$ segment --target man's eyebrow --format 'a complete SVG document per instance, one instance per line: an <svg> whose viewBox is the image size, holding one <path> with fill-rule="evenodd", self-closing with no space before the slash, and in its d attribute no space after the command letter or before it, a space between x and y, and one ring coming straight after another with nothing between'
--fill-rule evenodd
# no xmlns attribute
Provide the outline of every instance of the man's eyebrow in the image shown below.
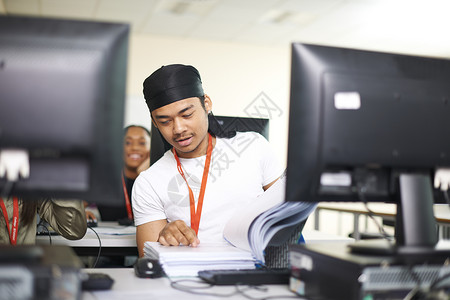
<svg viewBox="0 0 450 300"><path fill-rule="evenodd" d="M192 103L191 105L181 110L180 110L178 114L181 114L194 107L194 106Z"/></svg>
<svg viewBox="0 0 450 300"><path fill-rule="evenodd" d="M163 115L157 115L153 117L156 119L162 119L169 118L169 116Z"/></svg>
<svg viewBox="0 0 450 300"><path fill-rule="evenodd" d="M177 114L182 114L189 110L190 109L191 109L195 106L192 104L187 107L179 111ZM170 117L167 115L157 115L153 117L155 117L155 119L165 119Z"/></svg>

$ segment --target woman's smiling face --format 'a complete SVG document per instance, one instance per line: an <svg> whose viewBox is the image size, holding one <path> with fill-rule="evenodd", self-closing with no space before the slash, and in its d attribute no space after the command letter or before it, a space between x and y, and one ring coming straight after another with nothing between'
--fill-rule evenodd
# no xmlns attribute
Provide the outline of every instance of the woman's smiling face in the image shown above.
<svg viewBox="0 0 450 300"><path fill-rule="evenodd" d="M129 127L124 137L124 158L125 168L134 169L140 166L145 160L149 158L150 152L150 137L145 129L138 127Z"/></svg>

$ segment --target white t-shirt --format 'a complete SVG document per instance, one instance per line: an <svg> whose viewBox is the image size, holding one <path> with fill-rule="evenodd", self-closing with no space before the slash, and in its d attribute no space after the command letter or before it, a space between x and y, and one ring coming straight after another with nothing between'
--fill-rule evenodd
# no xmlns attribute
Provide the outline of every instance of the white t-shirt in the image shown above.
<svg viewBox="0 0 450 300"><path fill-rule="evenodd" d="M264 192L263 187L278 178L283 173L283 168L279 162L266 139L256 132L238 132L235 137L228 139L218 137L212 155L210 170L207 181L198 235L201 242L207 241L214 242L223 241L223 229L225 224L235 211L250 201L257 201L257 196ZM185 181L179 173L172 151L167 151L161 159L140 174L133 185L132 198L135 222L136 226L157 220L165 219L169 221L182 220L190 227L190 217L189 194ZM193 192L197 206L206 155L197 158L187 159L180 158L181 165L189 185Z"/></svg>

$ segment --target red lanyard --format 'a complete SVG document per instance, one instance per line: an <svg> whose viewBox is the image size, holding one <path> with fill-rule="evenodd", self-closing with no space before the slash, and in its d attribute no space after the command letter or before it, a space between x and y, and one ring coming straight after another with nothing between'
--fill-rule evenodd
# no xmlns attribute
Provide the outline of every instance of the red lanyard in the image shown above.
<svg viewBox="0 0 450 300"><path fill-rule="evenodd" d="M131 204L127 190L123 173L122 174L122 182L124 194L126 206L128 219L132 220L133 219L133 215L132 211Z"/></svg>
<svg viewBox="0 0 450 300"><path fill-rule="evenodd" d="M186 182L189 192L190 204L191 224L191 228L198 234L199 225L202 211L203 199L204 197L209 170L212 153L212 137L208 132L208 143L207 152L203 174L203 178L202 179L200 192L198 200L197 210L196 212L195 205L195 201L193 193L186 179L179 159L174 148L172 150L175 158L177 162L177 167L180 174Z"/></svg>
<svg viewBox="0 0 450 300"><path fill-rule="evenodd" d="M4 202L2 198L0 198L0 204L6 224L9 233L10 241L11 245L16 245L17 243L18 228L19 220L18 197L13 197L13 214L12 227L10 231L8 212L7 214L7 211Z"/></svg>

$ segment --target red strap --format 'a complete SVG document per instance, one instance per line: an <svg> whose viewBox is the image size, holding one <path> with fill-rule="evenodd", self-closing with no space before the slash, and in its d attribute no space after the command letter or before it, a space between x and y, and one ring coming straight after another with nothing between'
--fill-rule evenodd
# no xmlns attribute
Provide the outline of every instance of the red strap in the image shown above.
<svg viewBox="0 0 450 300"><path fill-rule="evenodd" d="M177 162L177 168L180 174L185 181L189 191L190 204L191 224L191 228L196 232L197 236L202 212L203 199L204 197L209 170L212 153L212 137L208 132L208 143L206 159L203 174L201 185L200 192L198 200L197 211L195 208L195 201L193 193L185 177L180 161L176 152L173 147L172 151Z"/></svg>
<svg viewBox="0 0 450 300"><path fill-rule="evenodd" d="M128 193L123 173L122 174L122 182L124 194L126 206L128 219L133 220L133 214L131 206L131 204Z"/></svg>
<svg viewBox="0 0 450 300"><path fill-rule="evenodd" d="M6 207L2 198L0 198L0 204L9 234L10 240L11 245L16 245L17 243L18 228L19 220L18 198L17 197L13 197L13 217L11 230L10 227L8 214L6 208Z"/></svg>

